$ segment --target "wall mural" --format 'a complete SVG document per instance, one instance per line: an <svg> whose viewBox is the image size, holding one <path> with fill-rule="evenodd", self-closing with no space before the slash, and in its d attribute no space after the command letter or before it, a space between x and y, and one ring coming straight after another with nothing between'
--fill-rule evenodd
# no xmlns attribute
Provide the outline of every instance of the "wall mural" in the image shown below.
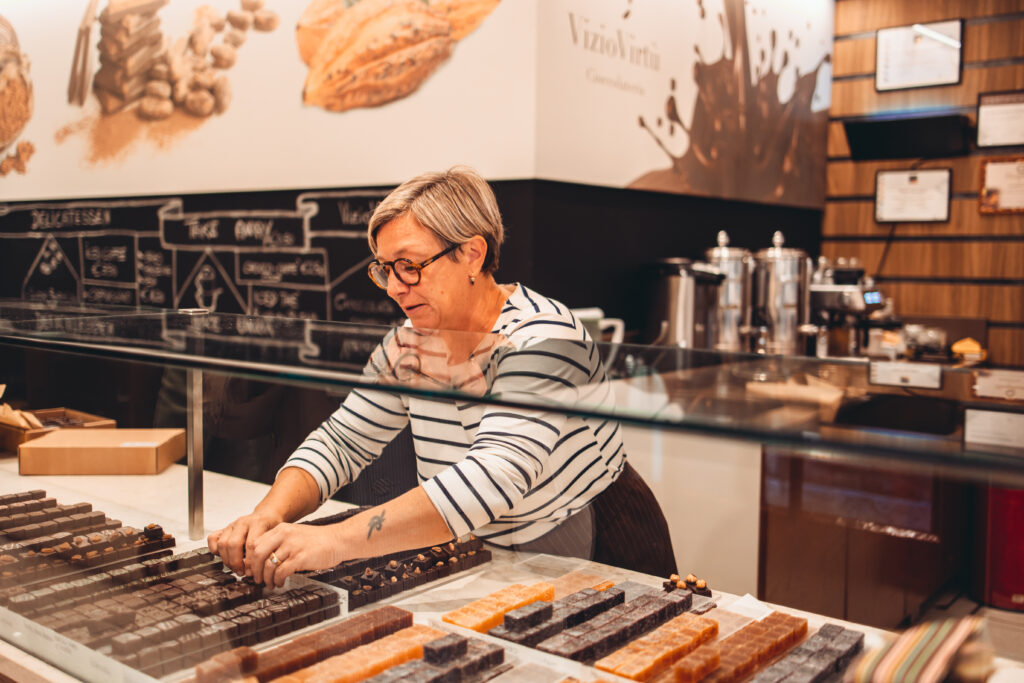
<svg viewBox="0 0 1024 683"><path fill-rule="evenodd" d="M310 69L303 88L303 101L307 104L338 112L358 107L378 106L409 95L442 64L451 57L454 44L471 33L498 4L498 0L476 0L469 2L454 0L404 0L360 0L354 4L337 0L313 0L300 18L296 31L299 54Z"/></svg>
<svg viewBox="0 0 1024 683"><path fill-rule="evenodd" d="M822 206L827 112L830 101L832 4L830 0L313 0L52 0L46 3L0 0L0 178L7 201L395 184L421 171L467 162L492 179L537 178L812 207Z"/></svg>
<svg viewBox="0 0 1024 683"><path fill-rule="evenodd" d="M51 0L46 3L0 0L0 147L4 147L2 198L7 201L304 188L391 185L424 170L469 162L490 177L531 177L532 80L521 66L530 62L531 46L520 41L534 14L529 0L314 0ZM496 139L491 126L500 126L507 134Z"/></svg>
<svg viewBox="0 0 1024 683"><path fill-rule="evenodd" d="M790 50L801 48L800 35L790 28L782 38L776 28L771 28L766 42L758 35L759 48L755 56L749 46L746 16L748 10L755 16L764 11L744 0L728 0L716 19L729 41L714 61L697 50L698 61L694 66L693 78L698 94L687 126L680 117L675 96L676 76L671 76L662 114L639 118L638 123L665 153L671 165L640 176L628 184L631 188L741 198L756 201L812 205L824 199L824 170L828 110L813 107L821 69L831 61L831 54L825 53L811 72L803 73L795 66L795 84L787 102L779 97L779 77L790 65ZM690 142L684 154L675 154L665 141L678 131L687 133ZM702 0L696 0L702 19L708 16Z"/></svg>
<svg viewBox="0 0 1024 683"><path fill-rule="evenodd" d="M365 222L381 192L316 191L320 188L390 186L425 170L469 162L491 179L538 178L802 206L820 206L823 200L825 125L830 97L831 0L562 0L205 0L0 0L0 201L0 296L54 301L183 307L338 321L394 322L398 310L365 278ZM288 195L287 206L264 207L264 189Z"/></svg>
<svg viewBox="0 0 1024 683"><path fill-rule="evenodd" d="M824 168L828 110L831 98L832 0L624 0L596 3L585 0L552 0L539 5L538 136L538 173L540 177L611 186L820 208L824 200Z"/></svg>
<svg viewBox="0 0 1024 683"><path fill-rule="evenodd" d="M16 172L23 175L27 170L27 164L35 150L33 143L19 137L32 116L33 106L33 90L28 56L21 52L14 27L0 15L0 177Z"/></svg>

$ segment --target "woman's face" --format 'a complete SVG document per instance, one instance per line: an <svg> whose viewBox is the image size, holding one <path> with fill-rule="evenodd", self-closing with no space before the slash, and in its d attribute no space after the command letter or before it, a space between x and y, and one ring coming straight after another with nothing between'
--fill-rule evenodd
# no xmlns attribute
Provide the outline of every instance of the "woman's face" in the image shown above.
<svg viewBox="0 0 1024 683"><path fill-rule="evenodd" d="M460 248L451 253L458 257L458 262L445 255L420 270L420 283L411 286L404 284L392 272L388 281L387 294L399 305L414 327L426 329L457 330L468 329L470 305L469 267L463 261ZM418 223L411 214L405 214L384 225L377 233L377 259L383 262L403 258L421 263L443 250L444 246L435 235Z"/></svg>

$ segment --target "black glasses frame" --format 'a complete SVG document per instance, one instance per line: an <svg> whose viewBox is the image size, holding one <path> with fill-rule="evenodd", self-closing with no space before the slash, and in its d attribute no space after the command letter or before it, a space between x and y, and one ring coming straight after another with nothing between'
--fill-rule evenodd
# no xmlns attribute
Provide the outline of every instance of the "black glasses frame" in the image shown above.
<svg viewBox="0 0 1024 683"><path fill-rule="evenodd" d="M461 244L453 244L435 255L419 263L407 258L401 258L390 261L381 261L377 259L372 260L368 265L367 273L371 280L381 289L387 289L390 274L394 274L397 279L407 286L414 286L420 283L421 277L421 271L427 266L456 249ZM404 263L415 272L415 282L409 282L404 279L394 267L396 263ZM383 284L374 277L374 271L376 267L383 269L385 280Z"/></svg>

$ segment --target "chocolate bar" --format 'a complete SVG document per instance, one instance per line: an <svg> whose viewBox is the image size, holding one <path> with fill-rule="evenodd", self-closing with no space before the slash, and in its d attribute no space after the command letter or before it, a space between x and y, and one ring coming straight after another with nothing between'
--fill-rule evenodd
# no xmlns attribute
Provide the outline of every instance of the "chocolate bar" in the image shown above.
<svg viewBox="0 0 1024 683"><path fill-rule="evenodd" d="M445 633L429 627L415 624L409 627L297 671L293 675L300 679L326 680L341 679L354 681L372 677L382 672L386 669L420 657L424 643L444 637ZM493 654L470 650L475 658L466 670L478 669L482 661L490 661L494 658Z"/></svg>
<svg viewBox="0 0 1024 683"><path fill-rule="evenodd" d="M104 38L98 44L100 55L101 64L115 66L127 63L132 56L147 48L160 43L163 37L162 33L156 28L160 21L156 20L152 30L133 36L130 40L123 44Z"/></svg>
<svg viewBox="0 0 1024 683"><path fill-rule="evenodd" d="M124 81L140 75L145 75L153 64L164 55L167 50L161 35L156 41L142 45L139 49L132 52L122 59L115 61L103 53L100 54L101 69L97 73L97 78L95 82L105 87L108 80L117 81Z"/></svg>
<svg viewBox="0 0 1024 683"><path fill-rule="evenodd" d="M544 621L551 619L553 608L551 603L540 601L511 611L505 614L504 619L504 627L512 631L520 632L537 625Z"/></svg>
<svg viewBox="0 0 1024 683"><path fill-rule="evenodd" d="M551 603L538 603L506 613L504 624L490 630L488 634L530 647L536 647L539 643L552 637L567 628L574 627L615 606L624 603L625 592L620 589L612 588L602 591L588 588ZM528 608L545 613L548 617L533 624L523 624L521 620L515 613Z"/></svg>
<svg viewBox="0 0 1024 683"><path fill-rule="evenodd" d="M788 683L816 683L830 678L835 674L841 674L863 646L864 634L859 632L841 627L835 624L826 624L819 629L817 633L795 648L784 658L758 674L753 680L759 683L774 683L784 680Z"/></svg>
<svg viewBox="0 0 1024 683"><path fill-rule="evenodd" d="M409 661L391 668L369 679L366 683L396 683L400 682L427 683L450 683L454 681L462 681L473 680L486 672L490 675L495 674L492 670L500 666L504 661L504 651L501 647L474 639L461 638L465 647L462 654L442 662L432 662L426 659ZM424 652L432 643L428 643L424 645ZM450 635L441 640L447 640Z"/></svg>
<svg viewBox="0 0 1024 683"><path fill-rule="evenodd" d="M466 654L453 662L458 668L461 680L467 680L489 669L495 668L504 661L504 649L497 645L473 638L469 641Z"/></svg>
<svg viewBox="0 0 1024 683"><path fill-rule="evenodd" d="M424 644L423 655L425 661L437 666L448 664L453 660L466 654L469 639L455 634L450 634L439 639Z"/></svg>
<svg viewBox="0 0 1024 683"><path fill-rule="evenodd" d="M594 663L595 667L629 679L646 681L650 679L718 634L718 624L711 619L683 612L650 633L635 640ZM693 667L692 663L685 668L702 668L706 665Z"/></svg>
<svg viewBox="0 0 1024 683"><path fill-rule="evenodd" d="M443 621L481 632L487 632L503 621L504 615L508 612L539 600L552 601L554 594L554 588L550 583L540 582L531 586L513 584L441 616Z"/></svg>
<svg viewBox="0 0 1024 683"><path fill-rule="evenodd" d="M347 618L324 629L298 637L287 643L252 656L247 648L233 650L213 659L202 662L196 669L196 683L219 680L228 675L225 670L236 676L251 676L261 681L270 680L363 645L412 625L412 613L393 607L384 607L367 613ZM337 594L323 587L314 593L323 605L337 606ZM263 610L258 609L250 612L250 616L255 616ZM275 610L272 606L267 610L268 615ZM233 661L244 654L240 661Z"/></svg>
<svg viewBox="0 0 1024 683"><path fill-rule="evenodd" d="M364 683L450 683L461 680L458 666L454 664L438 665L431 664L423 660L411 660L397 666L392 667L381 673L369 679Z"/></svg>
<svg viewBox="0 0 1024 683"><path fill-rule="evenodd" d="M349 606L353 609L390 597L401 592L450 575L455 572L471 569L491 559L491 552L483 549L481 540L471 536L467 541L454 542L432 548L395 553L379 558L369 558L347 561L329 569L303 573L309 578L345 589L349 594ZM331 516L325 520L334 520L339 516Z"/></svg>
<svg viewBox="0 0 1024 683"><path fill-rule="evenodd" d="M140 41L146 40L152 33L159 32L160 19L154 14L142 16L133 15L132 21L127 24L120 22L102 25L100 35L100 46L111 55L118 51L125 52Z"/></svg>
<svg viewBox="0 0 1024 683"><path fill-rule="evenodd" d="M537 645L538 649L578 661L584 661L601 658L631 638L641 635L683 612L687 603L684 598L673 593L645 593L629 602L615 606L594 617L544 640Z"/></svg>
<svg viewBox="0 0 1024 683"><path fill-rule="evenodd" d="M132 18L153 14L170 0L108 0L108 5L99 16L101 23L107 25L118 23L123 23L127 20L130 26Z"/></svg>
<svg viewBox="0 0 1024 683"><path fill-rule="evenodd" d="M13 503L19 503L31 500L45 498L46 494L44 490L32 490L30 491L13 493L0 495L0 505L9 505Z"/></svg>
<svg viewBox="0 0 1024 683"><path fill-rule="evenodd" d="M773 612L762 620L749 623L715 644L720 653L719 666L705 678L710 683L733 683L744 679L762 667L769 661L790 648L806 634L807 620L778 612ZM677 667L686 670L676 676L685 679L686 671L695 667L687 658L704 655L703 650L709 646L704 645L678 663ZM791 661L786 667L786 681L792 671L810 661L801 659L796 668ZM779 674L780 670L764 673L764 680L771 680ZM820 648L807 648L808 653L817 652ZM821 643L827 642L822 638Z"/></svg>

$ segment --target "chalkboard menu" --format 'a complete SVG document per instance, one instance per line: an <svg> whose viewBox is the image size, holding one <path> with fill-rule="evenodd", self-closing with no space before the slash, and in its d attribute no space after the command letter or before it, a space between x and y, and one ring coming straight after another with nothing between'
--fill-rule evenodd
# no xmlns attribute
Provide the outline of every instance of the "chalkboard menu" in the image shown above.
<svg viewBox="0 0 1024 683"><path fill-rule="evenodd" d="M369 258L365 230L370 216L384 191L304 191L282 199L278 192L274 203L291 202L290 207L211 209L190 197L32 203L0 205L0 297L52 302L175 308L204 308L215 312L390 325L402 320L400 309L364 275Z"/></svg>

